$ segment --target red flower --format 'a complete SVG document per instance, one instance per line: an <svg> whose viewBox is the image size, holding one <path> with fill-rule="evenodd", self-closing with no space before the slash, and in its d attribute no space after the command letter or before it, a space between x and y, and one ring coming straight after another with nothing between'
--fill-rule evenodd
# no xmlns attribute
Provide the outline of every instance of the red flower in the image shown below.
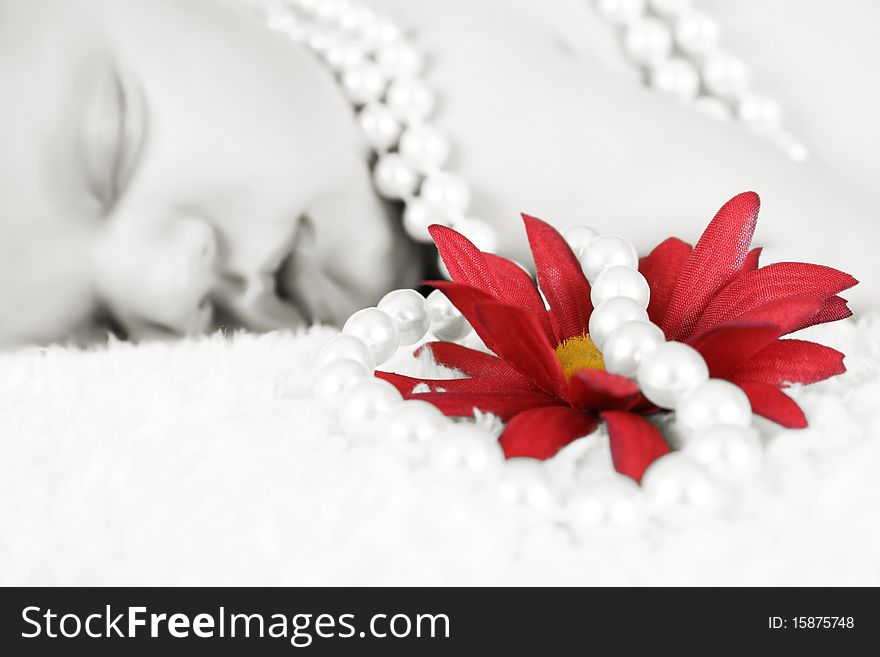
<svg viewBox="0 0 880 657"><path fill-rule="evenodd" d="M517 264L478 249L461 234L440 225L430 230L453 282L433 282L466 317L493 355L444 341L425 344L438 363L463 371L469 379L423 380L385 372L375 374L395 385L405 397L427 400L449 416L471 416L475 409L497 415L508 423L499 440L507 457L522 456L547 459L572 440L593 432L601 417L607 424L615 468L638 481L650 463L670 450L656 426L642 416L657 413L632 380L606 372L599 352L589 339L590 287L571 248L554 228L538 219L523 215L540 286L550 307L548 311L531 278ZM640 261L640 269L651 287L650 319L662 329L668 339L688 343L704 356L712 377L726 379L740 386L749 397L754 412L788 427L806 427L806 418L796 403L779 389L790 383L812 383L843 372L843 354L816 343L780 337L802 328L851 316L844 300L836 294L858 283L852 276L830 268L802 263L780 263L758 268L760 249L749 250L759 208L758 195L744 192L723 206L694 247L671 237ZM412 392L420 384L428 385L427 392Z"/></svg>

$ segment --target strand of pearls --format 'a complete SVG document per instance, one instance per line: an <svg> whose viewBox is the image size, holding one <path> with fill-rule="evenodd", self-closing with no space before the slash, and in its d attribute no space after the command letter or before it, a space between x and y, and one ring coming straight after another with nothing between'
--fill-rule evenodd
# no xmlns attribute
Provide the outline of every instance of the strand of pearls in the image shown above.
<svg viewBox="0 0 880 657"><path fill-rule="evenodd" d="M425 58L396 24L374 12L347 0L257 0L256 4L264 12L270 28L311 49L333 71L342 90L352 105L364 137L374 155L373 174L375 188L384 198L404 203L403 226L410 238L419 243L433 243L427 228L434 223L450 226L467 237L484 251L497 250L497 235L491 224L468 215L471 199L471 189L462 177L445 169L452 155L450 138L428 121L436 107L436 94L420 77L426 66Z"/></svg>
<svg viewBox="0 0 880 657"><path fill-rule="evenodd" d="M676 411L675 431L683 450L662 457L647 470L640 487L627 477L609 471L600 477L579 475L576 465L558 457L551 462L504 458L496 433L476 423L452 421L427 401L403 400L397 388L373 376L376 368L390 361L400 348L432 339L461 342L473 333L470 324L438 289L425 298L414 290L393 290L374 307L358 311L345 323L342 333L327 340L316 357L312 392L351 441L381 440L409 463L473 473L482 484L494 486L501 499L553 516L585 540L638 527L649 512L671 521L684 521L717 506L724 485L743 480L756 471L762 454L751 424L751 409L744 394L729 382L710 379L703 357L687 345L665 341L661 330L648 321L649 286L637 270L638 260L634 247L622 238L581 226L565 233L591 283L594 309L590 324L591 337L604 356L608 371L635 378L646 397L659 407ZM330 67L355 110L365 138L375 153L374 182L383 197L404 202L404 228L415 241L429 243L428 226L437 223L453 227L485 251L495 251L497 238L489 223L466 216L471 194L465 180L443 169L452 154L449 139L427 122L436 102L434 94L418 77L426 62L394 23L347 0L244 0L264 12L270 28L311 49Z"/></svg>
<svg viewBox="0 0 880 657"><path fill-rule="evenodd" d="M782 109L776 101L751 89L749 70L742 61L720 47L720 31L717 22L704 12L694 9L692 0L594 0L595 8L603 20L620 31L622 47L629 59L640 68L645 83L655 89L671 94L711 117L721 120L737 119L752 130L772 140L794 161L800 162L808 159L808 152L803 142L781 126L783 116Z"/></svg>
<svg viewBox="0 0 880 657"><path fill-rule="evenodd" d="M716 504L715 483L738 484L757 474L761 464L762 448L757 434L752 425L753 416L749 399L739 387L725 380L710 378L707 364L699 352L684 343L666 341L662 330L650 321L647 312L650 296L649 284L638 270L638 255L632 244L617 235L599 235L586 226L567 230L566 238L579 255L581 266L591 285L591 300L594 306L589 325L590 338L602 354L607 371L636 380L643 395L660 409L674 410L673 439L682 449L663 457L650 466L643 477L642 486L656 506L687 510Z"/></svg>
<svg viewBox="0 0 880 657"><path fill-rule="evenodd" d="M342 431L351 438L379 439L391 445L408 461L446 468L462 468L478 475L507 501L521 503L557 518L579 535L592 537L609 530L615 533L638 526L649 512L666 521L683 524L719 507L725 491L744 483L759 472L763 453L748 399L738 387L724 380L710 378L706 362L698 352L686 344L666 340L662 330L648 319L649 286L638 269L638 256L632 244L618 235L599 235L592 229L581 225L565 232L591 285L590 337L603 355L607 371L635 379L645 397L660 408L675 412L666 432L680 449L659 459L647 469L640 487L627 477L615 474L580 481L576 472L529 459L505 460L494 434L469 423L456 422L444 417L434 406L419 400L403 400L397 388L372 376L375 369L393 359L399 348L435 338L461 342L473 329L441 291L433 291L427 300L414 290L396 290L386 295L376 307L358 311L347 321L341 334L328 339L317 356L313 393L339 421Z"/></svg>

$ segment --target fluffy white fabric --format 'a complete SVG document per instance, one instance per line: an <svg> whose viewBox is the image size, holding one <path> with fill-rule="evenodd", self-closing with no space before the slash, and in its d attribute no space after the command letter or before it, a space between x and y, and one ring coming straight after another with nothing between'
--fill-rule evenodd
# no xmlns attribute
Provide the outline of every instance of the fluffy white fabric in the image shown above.
<svg viewBox="0 0 880 657"><path fill-rule="evenodd" d="M767 423L767 464L762 477L724 512L688 528L668 527L654 520L633 536L576 541L565 528L528 509L505 504L472 474L408 466L383 444L355 444L340 435L321 407L308 397L312 356L329 331L316 329L303 334L242 335L138 346L121 343L89 352L58 348L1 355L0 365L0 584L220 585L437 584L880 584L880 478L880 315L812 330L812 337L847 352L847 375L793 392L811 419L808 431L782 431ZM554 467L608 467L607 439L598 433L563 451Z"/></svg>

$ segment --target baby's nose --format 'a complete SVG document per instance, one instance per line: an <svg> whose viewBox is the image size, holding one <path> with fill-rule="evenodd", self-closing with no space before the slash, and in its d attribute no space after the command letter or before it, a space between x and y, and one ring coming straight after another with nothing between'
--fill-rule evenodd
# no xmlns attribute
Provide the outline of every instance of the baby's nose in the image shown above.
<svg viewBox="0 0 880 657"><path fill-rule="evenodd" d="M95 278L98 291L111 310L135 337L142 337L149 333L150 324L183 334L203 332L210 327L213 311L210 295L215 282L218 245L216 235L211 225L199 216L177 216L158 228L147 221L141 225L133 221L119 223L109 227L99 239L95 252Z"/></svg>

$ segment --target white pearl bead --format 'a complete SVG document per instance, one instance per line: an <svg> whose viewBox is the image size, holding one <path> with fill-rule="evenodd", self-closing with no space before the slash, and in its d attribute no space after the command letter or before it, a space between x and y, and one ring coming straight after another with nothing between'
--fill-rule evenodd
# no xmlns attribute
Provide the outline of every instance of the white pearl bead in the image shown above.
<svg viewBox="0 0 880 657"><path fill-rule="evenodd" d="M411 345L422 339L429 329L431 320L429 315L424 297L416 291L411 289L400 289L388 293L382 298L377 307L393 318L397 324L399 331L401 345Z"/></svg>
<svg viewBox="0 0 880 657"><path fill-rule="evenodd" d="M491 436L484 436L482 440L478 443L473 443L465 454L464 463L465 467L472 472L483 476L500 471L504 464L505 460L503 450L497 440Z"/></svg>
<svg viewBox="0 0 880 657"><path fill-rule="evenodd" d="M463 214L467 211L471 198L470 190L467 183L462 177L455 174L444 172L438 172L428 176L424 181L419 191L419 197L425 202L434 207L450 214Z"/></svg>
<svg viewBox="0 0 880 657"><path fill-rule="evenodd" d="M718 96L724 98L730 98L741 95L748 83L749 75L745 65L737 59L729 55L718 53L708 57L702 66L702 78L707 89Z"/></svg>
<svg viewBox="0 0 880 657"><path fill-rule="evenodd" d="M594 345L601 350L608 336L617 328L627 322L633 320L649 321L648 314L644 307L636 301L627 297L619 296L607 300L595 307L589 319L589 336Z"/></svg>
<svg viewBox="0 0 880 657"><path fill-rule="evenodd" d="M362 437L379 438L384 435L386 428L386 420L391 410L400 404L402 398L398 390L388 382L376 378L372 378L356 384L347 390L344 399L340 400L339 422L344 432L348 435L354 437Z"/></svg>
<svg viewBox="0 0 880 657"><path fill-rule="evenodd" d="M605 367L608 372L622 376L631 377L635 376L639 365L646 355L664 344L665 337L661 329L651 322L635 320L625 323L616 329L605 339L602 350Z"/></svg>
<svg viewBox="0 0 880 657"><path fill-rule="evenodd" d="M603 269L612 265L621 265L637 269L639 262L638 255L632 244L622 237L615 235L600 235L586 245L583 249L580 256L580 263L586 277L592 283Z"/></svg>
<svg viewBox="0 0 880 657"><path fill-rule="evenodd" d="M369 347L377 365L384 363L393 356L399 345L400 340L399 331L396 323L392 317L378 308L365 308L352 315L346 322L343 328L343 333L355 336L364 341Z"/></svg>
<svg viewBox="0 0 880 657"><path fill-rule="evenodd" d="M447 429L438 435L431 445L431 454L430 458L432 465L443 468L465 467L478 474L484 474L500 468L504 460L503 452L495 439L483 431L469 424L450 424Z"/></svg>
<svg viewBox="0 0 880 657"><path fill-rule="evenodd" d="M337 18L336 23L340 30L349 33L353 33L362 29L364 24L364 19L368 17L368 14L363 12L360 8L352 6L350 3L345 3L344 8L340 10Z"/></svg>
<svg viewBox="0 0 880 657"><path fill-rule="evenodd" d="M594 306L598 306L608 300L618 297L625 297L631 299L646 309L650 299L650 287L643 275L635 269L624 265L613 265L603 269L592 284L591 291L591 299Z"/></svg>
<svg viewBox="0 0 880 657"><path fill-rule="evenodd" d="M645 0L597 0L595 2L597 11L602 18L613 25L622 25L633 22L642 16L645 10Z"/></svg>
<svg viewBox="0 0 880 657"><path fill-rule="evenodd" d="M758 132L770 130L778 126L782 118L782 110L778 103L769 98L755 94L747 94L738 99L737 110L737 115L740 120L748 124L750 128Z"/></svg>
<svg viewBox="0 0 880 657"><path fill-rule="evenodd" d="M391 440L422 443L428 442L444 430L449 422L439 409L428 402L415 399L410 399L397 406L393 415L388 418L388 436Z"/></svg>
<svg viewBox="0 0 880 657"><path fill-rule="evenodd" d="M402 41L398 41L382 46L378 51L376 59L378 64L388 78L397 78L417 76L423 67L423 56L410 45Z"/></svg>
<svg viewBox="0 0 880 657"><path fill-rule="evenodd" d="M581 483L567 503L567 515L573 531L582 541L590 543L598 538L634 529L641 525L645 517L644 501L639 487L631 478L620 475L614 475L599 481Z"/></svg>
<svg viewBox="0 0 880 657"><path fill-rule="evenodd" d="M376 368L372 353L368 345L361 339L353 335L339 334L328 340L321 348L316 359L315 366L319 368L337 360L346 359L357 361L370 371Z"/></svg>
<svg viewBox="0 0 880 657"><path fill-rule="evenodd" d="M399 28L389 21L374 16L371 20L366 21L363 25L361 31L361 38L372 46L378 48L385 44L391 43L402 37Z"/></svg>
<svg viewBox="0 0 880 657"><path fill-rule="evenodd" d="M428 455L428 443L436 438L445 428L449 422L437 408L425 401L412 399L404 401L398 405L387 415L385 433L381 437L401 458L410 463L424 462Z"/></svg>
<svg viewBox="0 0 880 657"><path fill-rule="evenodd" d="M644 356L637 370L637 380L642 394L653 403L662 408L669 409L674 408L683 397L708 379L708 368L704 359L696 350L686 344L675 342L666 342Z"/></svg>
<svg viewBox="0 0 880 657"><path fill-rule="evenodd" d="M692 63L682 58L675 57L658 62L652 67L649 76L651 87L673 95L682 100L689 101L694 99L698 94L700 85L700 77L698 71Z"/></svg>
<svg viewBox="0 0 880 657"><path fill-rule="evenodd" d="M785 151L789 158L796 162L805 162L809 157L809 152L804 143L786 131L780 130L770 131L769 135L776 144Z"/></svg>
<svg viewBox="0 0 880 657"><path fill-rule="evenodd" d="M741 388L728 381L719 379L710 379L682 398L675 408L675 422L686 436L694 436L714 425L725 424L741 427L747 427L751 424L752 416L751 406L748 398Z"/></svg>
<svg viewBox="0 0 880 657"><path fill-rule="evenodd" d="M381 195L387 198L395 200L403 199L413 195L419 183L419 177L403 160L398 154L389 153L380 157L374 168L373 175L376 188Z"/></svg>
<svg viewBox="0 0 880 657"><path fill-rule="evenodd" d="M650 506L665 520L678 524L690 522L717 508L719 503L719 493L715 483L704 467L683 453L678 452L665 455L650 465L644 474L641 484Z"/></svg>
<svg viewBox="0 0 880 657"><path fill-rule="evenodd" d="M340 359L327 364L317 371L313 383L313 396L320 401L338 403L342 393L356 384L369 378L371 372L361 363L348 359Z"/></svg>
<svg viewBox="0 0 880 657"><path fill-rule="evenodd" d="M465 451L469 449L471 436L459 434L456 430L457 426L453 425L448 427L431 442L429 460L432 467L439 469L451 469L459 467L463 464Z"/></svg>
<svg viewBox="0 0 880 657"><path fill-rule="evenodd" d="M386 88L386 81L379 68L373 64L364 63L354 68L346 70L342 75L341 80L342 87L350 101L356 105L360 105L375 102L379 100Z"/></svg>
<svg viewBox="0 0 880 657"><path fill-rule="evenodd" d="M667 56L671 51L673 42L672 35L669 28L665 22L655 17L645 17L629 25L626 29L623 40L624 50L631 59L641 65L648 65L659 61Z"/></svg>
<svg viewBox="0 0 880 657"><path fill-rule="evenodd" d="M403 226L408 236L419 243L432 243L433 241L428 229L431 225L436 224L451 226L452 222L444 211L435 207L416 196L407 201L403 216Z"/></svg>
<svg viewBox="0 0 880 657"><path fill-rule="evenodd" d="M732 484L738 483L757 475L761 466L763 455L760 441L754 431L741 426L723 425L715 425L692 437L683 447L683 452L704 466L713 477L725 483Z"/></svg>
<svg viewBox="0 0 880 657"><path fill-rule="evenodd" d="M796 162L804 162L809 159L809 151L806 146L806 145L799 141L794 140L786 146L786 153L790 159Z"/></svg>
<svg viewBox="0 0 880 657"><path fill-rule="evenodd" d="M720 99L710 96L703 96L698 98L693 102L692 106L706 116L715 120L725 121L734 118L729 105Z"/></svg>
<svg viewBox="0 0 880 657"><path fill-rule="evenodd" d="M470 334L472 328L467 320L440 290L433 290L426 299L426 303L431 320L431 332L439 339L445 341L458 341Z"/></svg>
<svg viewBox="0 0 880 657"><path fill-rule="evenodd" d="M563 236L566 241L576 256L579 256L584 247L591 241L596 238L600 234L590 226L580 226L573 226L564 231Z"/></svg>
<svg viewBox="0 0 880 657"><path fill-rule="evenodd" d="M717 46L719 38L718 24L710 17L704 14L696 12L689 12L679 18L675 25L675 35L676 43L683 52L693 55L704 55L713 51Z"/></svg>
<svg viewBox="0 0 880 657"><path fill-rule="evenodd" d="M403 134L400 140L399 152L404 161L417 171L424 174L431 173L437 170L445 164L450 154L450 143L445 134L430 125L422 124L409 127Z"/></svg>
<svg viewBox="0 0 880 657"><path fill-rule="evenodd" d="M493 253L497 251L498 247L498 240L496 231L488 222L474 218L464 218L453 221L453 228L464 236L474 244L480 251Z"/></svg>
<svg viewBox="0 0 880 657"><path fill-rule="evenodd" d="M310 32L307 39L308 46L318 54L322 54L339 43L340 37L335 31L320 29L315 29Z"/></svg>
<svg viewBox="0 0 880 657"><path fill-rule="evenodd" d="M408 124L414 124L424 121L434 109L435 101L434 93L423 83L417 80L409 79L393 81L387 91L386 102L393 113L398 119Z"/></svg>
<svg viewBox="0 0 880 657"><path fill-rule="evenodd" d="M557 500L542 463L534 459L524 458L511 458L506 461L497 490L500 499L508 503L523 503L539 511L546 512L551 510L557 505Z"/></svg>
<svg viewBox="0 0 880 657"><path fill-rule="evenodd" d="M649 5L652 11L660 16L671 17L679 16L691 9L691 0L649 0Z"/></svg>
<svg viewBox="0 0 880 657"><path fill-rule="evenodd" d="M358 115L359 123L369 145L377 151L386 151L397 143L403 128L385 104L377 103L371 103L363 108Z"/></svg>
<svg viewBox="0 0 880 657"><path fill-rule="evenodd" d="M357 68L364 60L364 51L354 43L341 41L339 43L326 49L323 54L324 58L331 70L338 73L347 70Z"/></svg>

